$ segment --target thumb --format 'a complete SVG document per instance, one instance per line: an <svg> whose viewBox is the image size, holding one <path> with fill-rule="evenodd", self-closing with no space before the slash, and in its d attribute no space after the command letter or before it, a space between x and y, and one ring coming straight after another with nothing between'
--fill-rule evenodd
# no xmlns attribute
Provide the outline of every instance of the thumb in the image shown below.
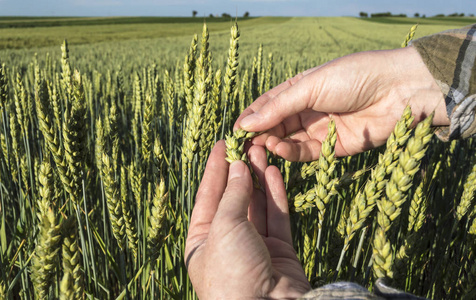
<svg viewBox="0 0 476 300"><path fill-rule="evenodd" d="M249 169L243 161L235 161L230 166L227 185L218 209L217 214L222 214L228 218L238 218L242 217L247 218L248 208L252 196L253 190L251 175Z"/></svg>

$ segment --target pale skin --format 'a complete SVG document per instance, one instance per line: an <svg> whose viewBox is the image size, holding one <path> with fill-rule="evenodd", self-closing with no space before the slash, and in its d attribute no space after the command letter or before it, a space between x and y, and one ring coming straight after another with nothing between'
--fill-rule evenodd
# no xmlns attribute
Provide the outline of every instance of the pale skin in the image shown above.
<svg viewBox="0 0 476 300"><path fill-rule="evenodd" d="M293 249L287 200L282 177L276 167L267 165L264 148L288 160L295 161L317 160L322 141L325 137L330 116L336 121L338 139L335 152L339 156L352 155L384 144L407 104L411 105L416 124L434 111L433 126L449 125L442 93L415 49L408 47L403 49L359 53L340 58L321 66L308 70L281 84L259 97L244 111L235 124L235 129L240 127L248 131L267 131L251 141L253 145L248 152L252 166L265 190L254 190L249 170L242 161L229 165L225 160L224 142L219 142L212 151L197 195L187 240L185 255L191 281L200 299L296 299L309 290L310 286Z"/></svg>

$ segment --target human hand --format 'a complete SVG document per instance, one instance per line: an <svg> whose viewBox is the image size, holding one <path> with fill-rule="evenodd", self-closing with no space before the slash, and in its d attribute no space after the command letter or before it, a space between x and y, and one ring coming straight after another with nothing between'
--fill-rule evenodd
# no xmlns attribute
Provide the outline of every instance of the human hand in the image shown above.
<svg viewBox="0 0 476 300"><path fill-rule="evenodd" d="M252 146L248 152L251 164L266 192L254 189L249 168L240 160L229 165L225 160L225 149L224 142L220 140L214 148L209 158L205 172L196 197L196 201L192 216L186 244L185 257L190 278L197 294L200 299L277 298L297 298L311 288L293 248L291 233L287 198L281 174L275 166L267 166L266 154L263 147Z"/></svg>
<svg viewBox="0 0 476 300"><path fill-rule="evenodd" d="M416 50L412 47L400 49L357 53L337 59L321 66L310 69L281 84L259 97L241 115L235 123L235 129L240 127L248 131L258 132L267 130L266 133L253 139L253 144L265 146L274 153L290 161L309 161L318 159L321 144L327 133L327 126L331 114L336 123L338 138L336 145L336 156L343 156L356 154L384 144L401 116L405 107L410 104L416 123L435 111L433 125L438 126L449 125L443 94Z"/></svg>

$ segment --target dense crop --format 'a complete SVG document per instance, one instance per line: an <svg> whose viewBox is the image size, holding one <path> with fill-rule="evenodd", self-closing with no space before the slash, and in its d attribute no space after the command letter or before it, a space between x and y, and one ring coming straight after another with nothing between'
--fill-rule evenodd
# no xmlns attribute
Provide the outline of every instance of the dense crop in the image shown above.
<svg viewBox="0 0 476 300"><path fill-rule="evenodd" d="M195 194L201 179L208 154L215 141L227 136L228 160L245 159L243 143L253 135L242 131L231 133L233 122L244 107L266 90L303 69L337 56L364 49L364 43L377 43L374 48L396 47L405 39L403 34L398 39L378 30L369 36L364 33L375 25L363 21L361 29L343 27L356 20L342 19L343 26L334 25L330 19L303 19L299 25L303 43L314 34L323 36L322 45L311 39L308 45L299 45L302 56L287 59L275 40L264 48L255 44L256 56L249 50L242 56L240 43L246 44L236 24L223 40L230 43L215 48L209 42L210 36L205 25L201 37L186 38L190 46L177 55L171 45L166 55L154 62L145 57L121 54L137 51L130 45L120 44L114 52L105 44L93 49L75 47L76 55L64 42L59 55L17 56L19 52L1 52L5 57L0 74L0 298L71 298L191 299L195 297L186 272L183 250ZM476 166L474 143L472 139L443 143L432 137L431 116L414 129L410 128L413 119L410 106L405 111L385 146L353 157L335 158L336 128L332 120L318 161L305 164L287 162L269 154L269 162L282 168L289 197L295 248L310 281L316 287L337 280L351 280L370 288L376 278L387 277L390 284L419 295L435 298L474 298L475 292L476 211L474 205ZM253 33L257 38L280 24ZM147 42L140 42L139 49L149 49ZM110 56L111 60L101 59L101 52ZM265 48L274 52L266 55ZM283 41L288 47L293 42Z"/></svg>

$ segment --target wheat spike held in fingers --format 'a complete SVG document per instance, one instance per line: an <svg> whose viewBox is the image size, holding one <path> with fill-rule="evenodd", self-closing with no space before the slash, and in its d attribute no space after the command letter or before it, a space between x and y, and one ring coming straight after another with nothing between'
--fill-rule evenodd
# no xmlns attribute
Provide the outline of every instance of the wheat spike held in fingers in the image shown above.
<svg viewBox="0 0 476 300"><path fill-rule="evenodd" d="M248 132L242 129L238 129L231 135L227 135L225 140L226 152L226 161L230 163L230 164L237 160L241 160L248 164L248 159L246 154L244 151L245 142L259 134L255 132ZM253 181L254 187L260 189L258 188L262 188L259 182L257 175L253 171L250 165L249 167L250 171Z"/></svg>
<svg viewBox="0 0 476 300"><path fill-rule="evenodd" d="M254 137L258 133L252 132L247 132L242 129L238 129L231 135L227 135L225 140L226 150L227 155L226 159L230 164L236 160L240 160L247 161L246 156L244 152L244 145L246 141Z"/></svg>

